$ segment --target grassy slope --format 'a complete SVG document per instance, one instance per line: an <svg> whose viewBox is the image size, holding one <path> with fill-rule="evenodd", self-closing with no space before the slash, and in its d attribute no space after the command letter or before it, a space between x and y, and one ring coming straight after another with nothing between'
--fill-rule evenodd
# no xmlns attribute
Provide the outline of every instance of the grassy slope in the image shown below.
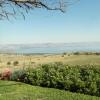
<svg viewBox="0 0 100 100"><path fill-rule="evenodd" d="M61 90L55 89L42 88L42 87L33 86L21 83L16 82L4 81L0 81L0 100L100 100L100 98L98 97L91 96L80 94L75 93L67 92Z"/></svg>

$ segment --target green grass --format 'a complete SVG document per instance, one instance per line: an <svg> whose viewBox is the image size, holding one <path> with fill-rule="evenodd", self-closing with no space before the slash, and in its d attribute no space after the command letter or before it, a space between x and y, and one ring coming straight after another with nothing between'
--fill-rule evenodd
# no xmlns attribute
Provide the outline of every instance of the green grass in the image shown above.
<svg viewBox="0 0 100 100"><path fill-rule="evenodd" d="M100 100L100 98L98 97L86 95L77 93L66 92L66 91L55 89L47 88L43 88L41 87L28 85L23 83L8 81L0 81L0 100Z"/></svg>

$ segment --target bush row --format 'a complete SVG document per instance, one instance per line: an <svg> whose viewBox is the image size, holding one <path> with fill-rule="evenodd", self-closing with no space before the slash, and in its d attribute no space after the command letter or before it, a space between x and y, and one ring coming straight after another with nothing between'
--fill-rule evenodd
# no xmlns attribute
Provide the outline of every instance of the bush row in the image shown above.
<svg viewBox="0 0 100 100"><path fill-rule="evenodd" d="M93 65L79 66L80 65L76 66L71 66L60 63L55 63L51 64L48 64L40 65L40 67L33 69L30 68L26 70L15 71L12 75L11 78L11 80L24 82L32 85L42 86L43 87L56 88L66 90L73 92L77 92L91 95L100 96L100 66L95 65L91 66Z"/></svg>

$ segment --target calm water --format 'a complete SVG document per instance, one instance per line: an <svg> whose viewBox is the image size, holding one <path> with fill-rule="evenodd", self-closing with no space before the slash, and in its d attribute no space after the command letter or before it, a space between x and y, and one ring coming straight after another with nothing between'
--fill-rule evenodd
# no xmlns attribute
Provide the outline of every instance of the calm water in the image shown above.
<svg viewBox="0 0 100 100"><path fill-rule="evenodd" d="M74 52L78 51L80 52L85 51L100 52L100 43L67 43L53 44L47 43L49 44L27 44L21 45L23 44L19 45L7 45L1 46L0 51L8 52L21 53L57 53L70 52Z"/></svg>

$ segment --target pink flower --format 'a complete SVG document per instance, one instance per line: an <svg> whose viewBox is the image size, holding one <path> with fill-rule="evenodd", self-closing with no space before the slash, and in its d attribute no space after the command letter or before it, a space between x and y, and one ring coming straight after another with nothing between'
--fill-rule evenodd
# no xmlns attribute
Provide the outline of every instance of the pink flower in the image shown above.
<svg viewBox="0 0 100 100"><path fill-rule="evenodd" d="M6 67L2 73L1 78L3 80L9 80L12 73L11 69L7 68Z"/></svg>

